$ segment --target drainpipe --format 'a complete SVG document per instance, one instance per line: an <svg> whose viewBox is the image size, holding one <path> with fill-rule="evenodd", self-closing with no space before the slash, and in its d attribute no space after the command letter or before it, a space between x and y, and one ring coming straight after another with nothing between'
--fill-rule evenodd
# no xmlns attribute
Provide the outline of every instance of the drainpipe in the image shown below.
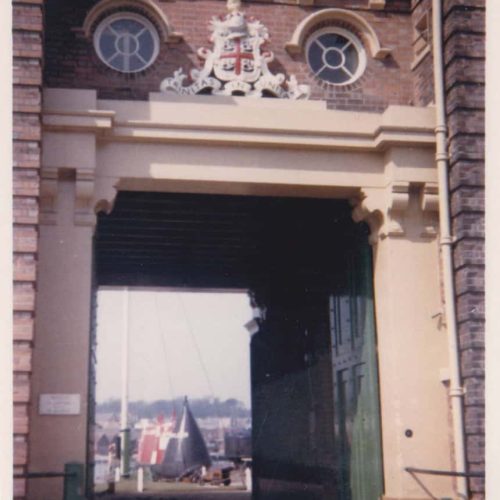
<svg viewBox="0 0 500 500"><path fill-rule="evenodd" d="M450 385L449 394L451 402L455 455L455 468L457 472L467 472L466 468L463 417L463 401L464 391L461 384L460 367L460 357L458 347L458 334L456 314L452 248L453 241L450 225L448 169L447 138L447 131L445 107L442 30L442 0L432 0L432 14L434 82L436 117L436 163L438 172L439 196L440 241L442 258L445 302L445 308L450 366ZM457 492L460 498L467 499L468 494L467 478L457 478Z"/></svg>

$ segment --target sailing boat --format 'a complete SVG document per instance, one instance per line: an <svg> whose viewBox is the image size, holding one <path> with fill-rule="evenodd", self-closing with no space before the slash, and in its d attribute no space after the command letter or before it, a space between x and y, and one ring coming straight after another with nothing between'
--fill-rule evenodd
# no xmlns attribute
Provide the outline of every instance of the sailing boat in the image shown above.
<svg viewBox="0 0 500 500"><path fill-rule="evenodd" d="M181 418L177 421L174 433L171 435L161 464L153 465L151 469L153 480L164 479L174 479L178 480L183 478L200 472L203 467L209 468L211 464L210 457L203 437L195 419L192 414L186 396L184 403Z"/></svg>

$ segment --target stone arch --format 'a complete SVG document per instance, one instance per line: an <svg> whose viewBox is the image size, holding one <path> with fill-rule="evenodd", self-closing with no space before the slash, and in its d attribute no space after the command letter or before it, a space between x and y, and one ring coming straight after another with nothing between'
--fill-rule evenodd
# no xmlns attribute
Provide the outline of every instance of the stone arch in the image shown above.
<svg viewBox="0 0 500 500"><path fill-rule="evenodd" d="M321 10L311 14L302 21L296 28L291 38L284 48L291 54L298 54L302 53L307 36L313 28L321 23L331 21L341 21L349 24L358 30L367 46L369 52L374 59L383 59L390 53L390 49L381 47L380 42L376 33L372 27L363 17L356 13L342 9L331 8Z"/></svg>
<svg viewBox="0 0 500 500"><path fill-rule="evenodd" d="M85 18L82 28L85 37L90 38L97 22L101 19L103 15L116 11L116 9L129 9L132 11L145 14L154 23L158 30L160 38L163 42L177 41L182 37L179 33L175 33L164 12L151 0L102 0L90 9Z"/></svg>

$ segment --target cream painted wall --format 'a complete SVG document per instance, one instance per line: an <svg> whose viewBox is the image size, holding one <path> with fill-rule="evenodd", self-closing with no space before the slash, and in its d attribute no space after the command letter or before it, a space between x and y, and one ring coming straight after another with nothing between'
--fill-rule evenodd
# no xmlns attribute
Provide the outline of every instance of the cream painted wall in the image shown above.
<svg viewBox="0 0 500 500"><path fill-rule="evenodd" d="M93 91L46 90L45 94L42 222L40 249L40 271L35 359L35 398L44 391L79 392L85 396L89 331L91 240L95 206L111 208L117 189L336 197L352 199L354 220L365 220L371 225L375 254L375 292L379 347L383 443L386 498L411 500L454 495L450 478L425 477L424 488L402 469L406 466L450 468L451 447L446 389L440 379L447 366L446 332L435 315L441 311L437 230L437 187L433 153L434 111L409 107L390 107L383 114L353 113L328 110L319 104L231 98L211 101L205 97L185 99L153 95L149 102L98 101ZM83 457L85 441L85 417L42 417L34 410L32 416L32 470L49 463L58 467L67 460ZM56 180L70 169L76 180L63 182ZM403 436L406 429L413 430L413 438Z"/></svg>
<svg viewBox="0 0 500 500"><path fill-rule="evenodd" d="M438 247L435 239L423 239L420 234L421 222L413 199L404 226L407 232L404 236L384 238L377 244L374 268L379 364L386 498L431 498L430 493L437 498L449 496L451 489L451 479L447 477L429 476L418 476L429 493L408 474L403 471L408 466L451 471L452 465L450 446L451 436L447 398L447 389L441 380L448 366L446 330L443 326L442 308L439 290L439 270ZM412 431L412 437L405 437L406 430Z"/></svg>
<svg viewBox="0 0 500 500"><path fill-rule="evenodd" d="M31 427L30 440L30 472L45 471L63 471L65 463L72 461L86 463L87 404L90 326L91 269L92 251L92 226L75 226L73 222L74 204L74 182L61 180L59 184L57 204L57 224L40 226L39 249L39 265L35 344L33 366ZM80 415L39 415L40 394L79 394L81 399ZM42 481L30 480L28 491L29 498L62 498L62 478Z"/></svg>

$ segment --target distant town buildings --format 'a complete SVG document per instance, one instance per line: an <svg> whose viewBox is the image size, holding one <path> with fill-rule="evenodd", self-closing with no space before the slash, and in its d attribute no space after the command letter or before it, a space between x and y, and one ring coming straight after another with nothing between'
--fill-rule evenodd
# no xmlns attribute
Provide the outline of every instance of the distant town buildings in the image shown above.
<svg viewBox="0 0 500 500"><path fill-rule="evenodd" d="M231 458L248 457L251 453L251 417L205 417L196 419L210 453L215 456L227 456ZM161 463L169 438L173 433L176 417L175 413L168 417L161 414L154 418L142 418L136 414L130 413L129 418L131 430L131 452L132 466L140 464L150 465ZM108 455L110 446L119 443L120 429L120 419L118 413L98 412L96 418L95 433L94 437L96 462L100 462Z"/></svg>

